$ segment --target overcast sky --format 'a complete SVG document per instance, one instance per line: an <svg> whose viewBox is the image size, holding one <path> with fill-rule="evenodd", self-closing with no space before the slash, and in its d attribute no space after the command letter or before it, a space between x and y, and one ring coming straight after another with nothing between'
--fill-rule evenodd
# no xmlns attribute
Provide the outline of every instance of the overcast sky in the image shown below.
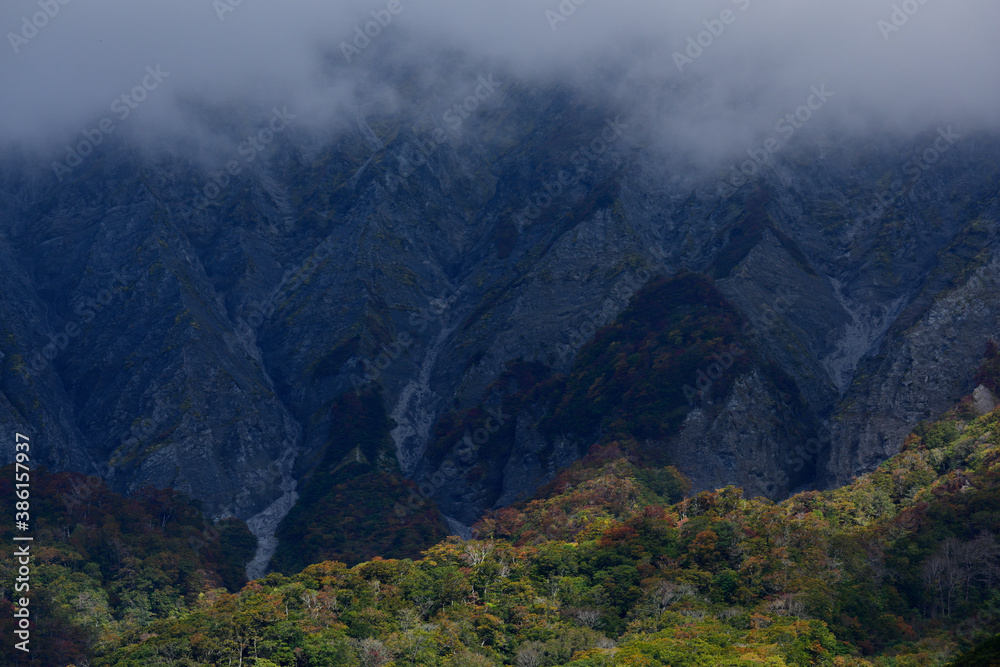
<svg viewBox="0 0 1000 667"><path fill-rule="evenodd" d="M815 115L859 131L892 127L907 132L942 123L995 127L1000 117L1000 3L992 0L715 0L527 0L338 0L334 3L311 0L227 0L60 0L7 0L0 7L0 146L15 140L47 145L65 141L106 116L136 132L197 132L177 109L178 99L239 106L280 104L296 112L304 125L323 125L340 109L376 95L403 108L412 101L369 70L388 51L405 52L413 62L427 61L428 78L448 87L453 71L469 72L469 63L488 62L528 83L579 85L646 115L655 136L712 155L758 140L780 117L808 101L812 86L825 85L834 95ZM155 85L124 121L112 105L142 83ZM362 49L343 51L374 16L392 20ZM439 55L446 48L459 49L467 55ZM148 66L168 75L149 79Z"/></svg>

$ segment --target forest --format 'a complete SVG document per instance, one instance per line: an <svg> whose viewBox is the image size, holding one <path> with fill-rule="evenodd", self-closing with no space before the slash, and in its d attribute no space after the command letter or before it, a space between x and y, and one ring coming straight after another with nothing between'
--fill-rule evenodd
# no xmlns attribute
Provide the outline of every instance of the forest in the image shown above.
<svg viewBox="0 0 1000 667"><path fill-rule="evenodd" d="M858 665L996 665L1000 615L1000 410L977 417L970 397L937 421L916 428L899 454L842 489L799 493L778 504L731 488L689 495L676 470L638 467L621 441L595 445L585 458L564 471L532 501L490 513L476 525L477 540L444 539L415 558L316 563L292 575L274 573L246 584L240 565L252 554L254 539L238 521L214 525L178 493L151 490L122 499L93 477L37 471L38 496L45 498L39 531L36 650L29 661L8 654L4 665L146 666L241 665L297 667L437 665L444 666ZM995 349L978 380L994 384ZM12 470L6 469L0 483L3 496L12 495ZM0 621L9 635L12 614L4 612ZM11 609L10 588L4 589L3 607Z"/></svg>
<svg viewBox="0 0 1000 667"><path fill-rule="evenodd" d="M300 502L283 523L272 574L247 583L244 567L256 550L256 537L237 519L208 521L198 503L175 491L146 488L123 498L95 476L34 470L33 652L3 656L0 666L175 667L248 665L259 667L546 666L829 665L894 667L1000 665L1000 409L985 412L971 394L935 421L920 422L894 457L841 489L801 491L778 503L731 487L695 493L665 455L643 444L649 436L667 434L692 400L681 386L714 351L742 349L740 320L706 279L687 274L651 282L613 324L599 331L567 375L537 363L512 362L491 390L502 395L501 413L518 413L528 405L550 406L537 423L542 431L576 432L593 443L583 458L561 471L530 499L482 515L470 541L448 536L432 499L421 499L392 463L389 419L375 391L350 392L334 403L334 432L317 473L303 481ZM441 419L430 456L443 458L465 430L483 423L487 410L478 406ZM972 384L1000 395L1000 348L991 342ZM9 637L14 632L12 580L3 577L0 628ZM14 468L9 465L0 477L0 495L14 505ZM493 447L511 446L510 421L498 430ZM15 572L13 551L4 550L2 569ZM741 368L757 361L749 350L732 364ZM5 523L0 538L9 543L14 529Z"/></svg>

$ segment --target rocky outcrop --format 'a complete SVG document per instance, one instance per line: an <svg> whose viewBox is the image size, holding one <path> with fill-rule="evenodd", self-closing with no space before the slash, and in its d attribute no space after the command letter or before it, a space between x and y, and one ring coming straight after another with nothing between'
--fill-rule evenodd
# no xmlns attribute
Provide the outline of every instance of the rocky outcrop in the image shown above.
<svg viewBox="0 0 1000 667"><path fill-rule="evenodd" d="M869 471L887 458L897 453L902 442L917 422L940 414L951 407L959 398L975 391L976 403L985 411L993 398L985 387L975 390L971 383L984 351L986 341L1000 337L1000 304L996 297L1000 289L1000 256L992 251L990 263L970 273L961 285L939 296L915 324L887 338L883 349L866 364L840 409L834 430L837 446L825 463L824 480L828 485L840 485L860 473Z"/></svg>
<svg viewBox="0 0 1000 667"><path fill-rule="evenodd" d="M649 276L687 269L709 275L746 319L755 354L789 378L794 391L776 388L762 368L738 379L732 392L710 410L693 410L675 440L664 443L698 487L738 484L755 494L779 495L798 483L841 484L894 453L916 420L934 416L966 392L987 338L998 335L996 173L1000 144L990 136L958 147L914 188L874 216L868 214L914 141L874 151L866 144L805 137L755 182L721 195L714 178L685 175L626 132L594 159L573 161L578 147L604 132L621 110L596 108L564 92L509 87L465 123L462 132L415 161L415 121L374 105L358 111L343 134L323 140L292 129L216 198L205 201L206 168L175 153L153 157L110 141L64 182L13 157L0 166L0 371L0 429L28 431L38 443L38 464L102 474L123 492L147 485L176 487L200 500L211 515L247 518L266 547L269 532L294 500L295 481L310 472L331 438L330 407L338 396L360 386L378 386L395 424L392 434L400 467L406 475L431 474L423 457L437 419L448 410L477 404L510 360L540 361L564 372L596 329L612 321ZM523 498L589 447L589 442L543 442L529 422L518 423L515 443L494 465L500 492L485 494L474 479L449 482L445 512L456 525L467 525L485 508ZM794 455L805 433L784 428L789 393L801 396L811 430L829 421L833 436L810 456Z"/></svg>
<svg viewBox="0 0 1000 667"><path fill-rule="evenodd" d="M977 415L981 416L989 413L996 409L998 404L996 398L990 390L983 385L979 385L973 393L973 404Z"/></svg>

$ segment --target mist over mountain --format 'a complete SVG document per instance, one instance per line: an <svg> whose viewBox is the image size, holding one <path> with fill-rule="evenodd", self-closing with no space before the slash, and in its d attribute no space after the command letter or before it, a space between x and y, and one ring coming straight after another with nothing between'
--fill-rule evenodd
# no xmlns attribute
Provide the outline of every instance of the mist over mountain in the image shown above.
<svg viewBox="0 0 1000 667"><path fill-rule="evenodd" d="M895 454L918 421L938 416L979 385L973 379L1000 324L997 196L1000 182L999 6L986 0L828 3L739 0L708 2L301 2L283 5L222 0L81 3L40 0L0 7L7 44L0 60L0 315L0 424L44 441L36 461L57 470L101 475L118 492L171 487L198 499L209 517L245 519L260 542L250 575L338 556L410 555L449 533L466 535L485 512L525 500L595 447L617 447L648 469L677 468L697 491L737 484L749 495L781 499L798 488L841 486ZM369 553L355 543L367 530L340 520L367 512L373 524L393 515L414 525L377 533Z"/></svg>
<svg viewBox="0 0 1000 667"><path fill-rule="evenodd" d="M769 0L731 0L708 2L539 3L522 0L506 3L420 2L366 2L273 4L158 0L141 5L113 0L93 7L41 2L13 3L0 10L9 50L0 63L0 82L9 93L0 117L1 141L43 148L42 158L110 111L113 102L142 84L146 66L161 67L170 77L122 122L121 132L149 139L187 137L205 149L211 135L226 133L199 113L207 108L226 113L249 107L286 106L297 111L299 129L333 132L343 129L336 112L378 102L406 115L437 99L465 98L465 86L486 69L527 86L549 89L557 85L629 110L664 151L707 163L741 154L777 121L803 103L813 85L827 84L837 99L818 121L858 133L913 132L944 122L995 130L999 97L994 85L998 52L991 30L1000 9L985 0L964 0L954 3L792 3ZM407 85L398 76L398 67L409 65L419 74Z"/></svg>

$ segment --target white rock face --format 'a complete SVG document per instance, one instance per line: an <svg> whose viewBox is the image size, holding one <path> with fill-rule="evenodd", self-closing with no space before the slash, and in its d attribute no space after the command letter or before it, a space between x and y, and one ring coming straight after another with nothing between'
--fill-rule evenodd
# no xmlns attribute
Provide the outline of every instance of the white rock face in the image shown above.
<svg viewBox="0 0 1000 667"><path fill-rule="evenodd" d="M266 574L271 560L278 547L278 540L275 534L278 526L294 505L298 498L296 490L297 483L291 475L291 469L295 459L296 449L289 449L278 463L281 473L282 481L280 487L283 493L268 507L247 521L248 527L258 540L257 550L253 558L246 566L247 579L252 580L262 577Z"/></svg>
<svg viewBox="0 0 1000 667"><path fill-rule="evenodd" d="M997 400L989 389L980 384L973 393L974 406L978 415L983 415L992 412L997 406Z"/></svg>

